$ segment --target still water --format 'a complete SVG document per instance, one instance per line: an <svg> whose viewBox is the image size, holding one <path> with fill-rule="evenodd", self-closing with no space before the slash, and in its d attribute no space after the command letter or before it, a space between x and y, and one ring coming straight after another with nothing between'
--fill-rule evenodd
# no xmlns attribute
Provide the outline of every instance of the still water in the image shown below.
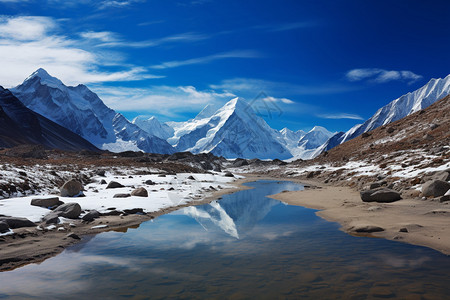
<svg viewBox="0 0 450 300"><path fill-rule="evenodd" d="M278 193L284 190L300 190L302 186L291 182L259 181L247 184L255 188L224 196L222 200L205 205L186 208L145 223L136 229L129 229L127 233L109 232L86 238L83 242L38 265L29 265L10 272L0 273L0 298L93 299L263 299L375 299L386 298L409 299L450 299L450 258L430 249L374 238L353 237L338 230L338 224L325 221L314 214L315 210L294 206L290 206L264 196Z"/></svg>

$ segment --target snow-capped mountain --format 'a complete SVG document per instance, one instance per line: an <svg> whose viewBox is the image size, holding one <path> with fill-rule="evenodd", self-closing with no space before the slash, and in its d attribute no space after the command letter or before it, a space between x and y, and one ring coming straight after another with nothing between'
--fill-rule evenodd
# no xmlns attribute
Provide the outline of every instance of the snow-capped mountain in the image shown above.
<svg viewBox="0 0 450 300"><path fill-rule="evenodd" d="M297 143L296 147L290 148L292 155L293 153L293 158L290 160L303 159L311 159L318 155L317 150L325 143L335 134L320 126L314 126L310 131L303 135Z"/></svg>
<svg viewBox="0 0 450 300"><path fill-rule="evenodd" d="M281 139L282 139L289 149L295 147L297 147L299 141L306 133L305 131L301 130L295 131L295 132L285 127L281 130L279 131Z"/></svg>
<svg viewBox="0 0 450 300"><path fill-rule="evenodd" d="M75 87L66 86L58 79L49 75L44 69L39 69L32 74L20 85L10 90L18 99L30 109L83 137L101 149L116 151L124 151L129 150L160 153L172 153L174 149L164 140L146 132L130 122L122 115L107 107L99 97L85 86L81 84Z"/></svg>
<svg viewBox="0 0 450 300"><path fill-rule="evenodd" d="M365 132L370 131L378 127L385 125L403 118L418 111L427 107L437 101L450 94L450 74L446 78L432 79L424 86L412 92L406 94L394 100L385 106L381 108L370 118L362 124L356 125L346 132L341 141L343 143L360 135Z"/></svg>
<svg viewBox="0 0 450 300"><path fill-rule="evenodd" d="M174 135L174 131L172 127L171 127L166 124L161 124L156 117L153 116L149 118L146 118L142 116L139 116L134 119L133 119L132 123L138 126L147 133L158 137L158 138L166 140Z"/></svg>
<svg viewBox="0 0 450 300"><path fill-rule="evenodd" d="M5 147L11 147L26 144L33 144L42 145L46 147L73 151L85 149L95 151L99 151L96 147L80 136L31 110L26 107L8 90L0 86L0 146Z"/></svg>
<svg viewBox="0 0 450 300"><path fill-rule="evenodd" d="M290 152L278 139L279 132L271 128L261 117L257 116L251 107L243 100L239 98L235 98L213 113L211 109L207 107L195 118L183 123L171 123L175 131L174 136L167 140L175 147L177 151L189 151L193 153L210 152L218 156L223 156L227 158L235 158L286 159L293 156Z"/></svg>

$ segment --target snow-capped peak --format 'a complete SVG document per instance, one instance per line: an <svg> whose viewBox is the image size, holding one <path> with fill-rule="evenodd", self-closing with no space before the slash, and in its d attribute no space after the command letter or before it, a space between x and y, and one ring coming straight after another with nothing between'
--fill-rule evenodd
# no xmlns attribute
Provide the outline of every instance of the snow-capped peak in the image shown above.
<svg viewBox="0 0 450 300"><path fill-rule="evenodd" d="M316 148L320 146L327 141L330 137L335 135L323 127L321 126L315 126L299 140L298 145L299 146L304 148L305 149L311 149Z"/></svg>
<svg viewBox="0 0 450 300"><path fill-rule="evenodd" d="M151 118L147 118L144 116L138 116L133 119L132 123L136 125L149 134L165 140L174 135L174 130L169 126L165 124L161 124L157 118L153 116L149 117Z"/></svg>
<svg viewBox="0 0 450 300"><path fill-rule="evenodd" d="M45 69L41 68L39 68L28 77L26 78L24 82L30 81L31 80L36 77L40 79L41 84L46 85L53 88L59 88L64 85L63 84L60 80L50 75Z"/></svg>
<svg viewBox="0 0 450 300"><path fill-rule="evenodd" d="M217 110L213 105L209 104L207 104L202 110L202 111L193 119L198 120L211 117Z"/></svg>

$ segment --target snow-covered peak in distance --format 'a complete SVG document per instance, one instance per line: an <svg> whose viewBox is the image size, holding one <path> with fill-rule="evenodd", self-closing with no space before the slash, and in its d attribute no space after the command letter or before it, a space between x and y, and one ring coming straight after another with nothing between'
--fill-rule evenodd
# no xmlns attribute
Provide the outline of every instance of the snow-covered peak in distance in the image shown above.
<svg viewBox="0 0 450 300"><path fill-rule="evenodd" d="M299 147L303 147L305 149L311 149L316 148L320 146L326 142L330 137L334 135L334 133L332 133L323 127L321 126L315 126L299 140L298 145Z"/></svg>
<svg viewBox="0 0 450 300"><path fill-rule="evenodd" d="M380 109L370 118L362 124L356 125L346 132L341 143L354 138L362 134L362 133L370 131L376 128L398 120L427 107L437 101L450 94L450 74L444 78L432 79L422 87L412 92L406 94L392 101L388 104Z"/></svg>
<svg viewBox="0 0 450 300"><path fill-rule="evenodd" d="M46 85L53 88L59 88L64 85L63 84L60 80L56 78L51 76L47 71L42 68L39 68L28 77L24 80L26 81L30 81L34 78L39 78L41 84Z"/></svg>
<svg viewBox="0 0 450 300"><path fill-rule="evenodd" d="M107 107L97 95L84 85L79 85L74 87L65 85L58 79L50 75L43 69L38 69L21 84L10 91L26 106L30 109L85 138L99 148L120 151L141 149L146 152L165 153L173 153L172 147L164 140L149 134L130 122L122 115Z"/></svg>
<svg viewBox="0 0 450 300"><path fill-rule="evenodd" d="M173 128L165 124L161 124L157 118L153 116L149 118L147 118L143 116L138 116L132 120L132 123L140 127L141 129L150 134L158 137L165 140L173 136L174 132Z"/></svg>

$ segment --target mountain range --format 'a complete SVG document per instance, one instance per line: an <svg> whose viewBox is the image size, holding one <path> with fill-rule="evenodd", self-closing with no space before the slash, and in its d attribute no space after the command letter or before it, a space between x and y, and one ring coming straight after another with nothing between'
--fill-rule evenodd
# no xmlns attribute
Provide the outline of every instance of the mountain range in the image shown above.
<svg viewBox="0 0 450 300"><path fill-rule="evenodd" d="M0 147L12 147L24 144L29 144L42 145L48 148L53 148L65 150L78 150L85 149L95 151L100 151L96 147L78 135L35 112L26 107L8 90L0 86Z"/></svg>
<svg viewBox="0 0 450 300"><path fill-rule="evenodd" d="M223 106L218 108L208 105L194 118L184 122L173 122L161 123L154 117L139 116L130 122L121 114L106 106L100 98L86 86L81 84L74 87L65 85L58 79L50 75L43 69L38 69L21 84L9 91L2 89L3 94L8 94L23 103L23 108L35 113L39 120L47 120L66 129L88 141L85 148L93 148L92 144L101 149L119 152L128 150L155 153L172 153L176 152L209 153L227 158L290 159L310 159L362 134L405 117L430 105L450 93L450 75L442 79L433 79L421 88L398 98L378 110L372 117L362 124L357 125L346 132L333 133L320 126L316 126L308 132L300 130L295 132L286 128L278 131L270 127L245 100L237 97L229 101ZM14 115L5 113L4 106L0 113L3 122L14 126ZM16 129L21 140L28 141L27 132ZM0 139L0 144L13 145L19 142L9 143L5 134ZM52 126L52 130L62 131ZM71 135L70 140L76 140Z"/></svg>

